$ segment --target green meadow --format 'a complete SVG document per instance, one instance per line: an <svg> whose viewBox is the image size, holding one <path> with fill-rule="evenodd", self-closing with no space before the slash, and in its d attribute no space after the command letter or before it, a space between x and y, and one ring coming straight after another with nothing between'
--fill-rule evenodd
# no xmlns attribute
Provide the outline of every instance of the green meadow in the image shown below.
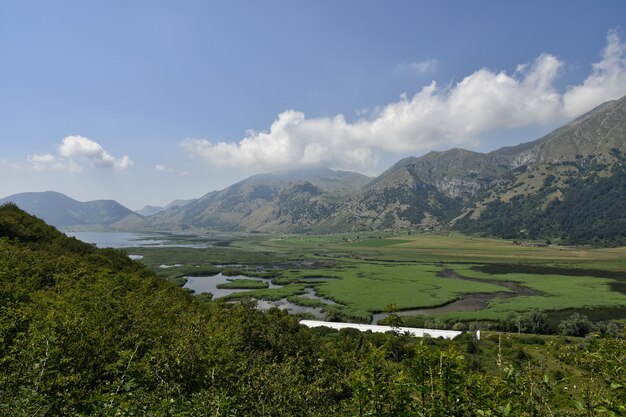
<svg viewBox="0 0 626 417"><path fill-rule="evenodd" d="M227 299L250 298L272 300L286 299L299 305L321 307L329 314L348 320L369 322L374 314L393 304L400 310L428 309L427 316L450 321L499 321L537 308L551 313L568 312L602 313L603 317L626 319L626 248L592 248L524 245L505 240L471 237L458 234L395 234L387 232L356 233L325 235L264 235L238 236L226 245L203 248L133 248L129 253L144 255L143 261L162 277L184 283L184 276L210 276L220 272L230 275L271 277L281 288L260 288L262 284L235 280L229 287L251 289L226 297ZM468 295L485 301L479 306L455 310L455 302L462 302ZM336 304L328 305L302 296L306 288L314 288L315 294ZM158 266L163 264L180 266L164 269Z"/></svg>

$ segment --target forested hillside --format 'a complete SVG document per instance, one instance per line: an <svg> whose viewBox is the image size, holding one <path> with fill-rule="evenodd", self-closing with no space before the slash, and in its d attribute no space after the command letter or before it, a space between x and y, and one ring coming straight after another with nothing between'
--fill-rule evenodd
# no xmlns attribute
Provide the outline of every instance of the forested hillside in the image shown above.
<svg viewBox="0 0 626 417"><path fill-rule="evenodd" d="M595 158L580 158L575 162L555 165L555 168L567 168L567 173L558 178L554 174L543 175L539 189L533 193L520 193L507 200L495 199L486 204L475 219L471 213L457 222L456 227L466 233L478 233L498 236L506 238L559 239L559 243L572 245L591 244L598 246L626 246L626 158L619 150L613 149L612 156L616 159L610 167L598 162Z"/></svg>
<svg viewBox="0 0 626 417"><path fill-rule="evenodd" d="M303 328L295 319L276 309L261 314L250 301L239 304L204 302L152 274L140 264L129 260L123 252L111 249L102 250L67 237L12 205L0 206L0 415L15 416L129 416L133 415L174 416L337 416L453 416L626 415L626 344L623 338L592 336L585 339L488 333L478 342L470 332L457 341L413 340L398 334L375 335L349 331L333 332Z"/></svg>

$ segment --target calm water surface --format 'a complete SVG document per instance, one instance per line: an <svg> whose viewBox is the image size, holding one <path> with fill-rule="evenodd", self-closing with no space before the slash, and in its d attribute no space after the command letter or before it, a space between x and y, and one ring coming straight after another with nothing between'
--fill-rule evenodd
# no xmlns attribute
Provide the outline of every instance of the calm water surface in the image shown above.
<svg viewBox="0 0 626 417"><path fill-rule="evenodd" d="M94 244L100 248L119 248L142 247L179 247L206 248L207 244L187 244L175 243L170 239L176 239L176 236L169 236L157 234L145 234L129 232L65 232L68 236L72 236L84 242Z"/></svg>
<svg viewBox="0 0 626 417"><path fill-rule="evenodd" d="M237 292L250 291L249 289L223 289L217 288L217 285L225 283L237 279L257 280L265 282L269 284L269 288L279 288L282 286L278 285L272 284L270 279L267 279L236 275L238 276L226 276L220 273L213 276L203 277L186 277L187 281L184 287L192 290L196 293L212 293L214 299L226 296Z"/></svg>

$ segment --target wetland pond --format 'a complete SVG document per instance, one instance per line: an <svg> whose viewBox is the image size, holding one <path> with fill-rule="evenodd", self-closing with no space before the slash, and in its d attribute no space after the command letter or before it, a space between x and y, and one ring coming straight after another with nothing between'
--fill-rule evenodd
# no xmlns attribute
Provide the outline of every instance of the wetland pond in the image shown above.
<svg viewBox="0 0 626 417"><path fill-rule="evenodd" d="M213 299L224 297L234 293L249 291L249 289L235 289L217 288L221 284L225 284L237 279L260 281L268 284L268 289L277 288L281 288L282 285L273 284L269 278L261 278L238 275L234 276L226 276L220 273L213 276L201 277L186 277L187 281L183 287L192 290L195 294L204 293L209 293L213 294ZM263 311L268 310L274 307L286 311L291 314L310 314L317 318L324 318L324 314L321 308L301 306L283 298L277 301L257 300L257 308ZM325 304L332 305L334 301L318 296L313 288L307 287L301 297L319 300Z"/></svg>
<svg viewBox="0 0 626 417"><path fill-rule="evenodd" d="M267 279L255 277L250 277L241 275L229 276L219 273L213 276L199 277L186 277L187 281L184 287L191 290L195 293L212 293L214 299L224 297L237 292L249 291L249 289L218 288L218 285L228 283L234 280L242 279L268 283L268 288L279 288L283 286L273 284L269 278Z"/></svg>

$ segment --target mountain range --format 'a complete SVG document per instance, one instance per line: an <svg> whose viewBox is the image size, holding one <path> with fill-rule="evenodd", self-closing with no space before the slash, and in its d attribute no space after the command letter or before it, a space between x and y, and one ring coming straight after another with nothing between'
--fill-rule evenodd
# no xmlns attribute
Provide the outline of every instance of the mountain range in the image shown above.
<svg viewBox="0 0 626 417"><path fill-rule="evenodd" d="M136 213L142 216L149 216L176 206L183 206L195 200L189 200L177 199L163 207L159 206L146 205L141 209L136 211Z"/></svg>
<svg viewBox="0 0 626 417"><path fill-rule="evenodd" d="M110 227L122 221L141 217L135 213L114 200L98 200L86 202L77 201L61 193L50 191L44 192L29 192L12 195L0 200L0 205L11 201L25 211L42 219L47 223L58 227L87 226Z"/></svg>
<svg viewBox="0 0 626 417"><path fill-rule="evenodd" d="M145 208L140 216L106 201L109 210L91 211L77 210L66 201L61 209L47 203L44 210L32 201L35 193L22 194L17 205L57 226L79 221L83 224L93 221L99 224L129 230L170 230L207 229L254 232L326 232L405 228L410 229L452 228L463 232L522 239L555 239L561 243L572 244L626 245L626 97L603 104L537 140L484 153L455 149L402 159L375 179L354 172L314 169L255 175L220 191L213 191L197 199L173 203L163 208ZM88 202L88 207L101 207L106 202Z"/></svg>

